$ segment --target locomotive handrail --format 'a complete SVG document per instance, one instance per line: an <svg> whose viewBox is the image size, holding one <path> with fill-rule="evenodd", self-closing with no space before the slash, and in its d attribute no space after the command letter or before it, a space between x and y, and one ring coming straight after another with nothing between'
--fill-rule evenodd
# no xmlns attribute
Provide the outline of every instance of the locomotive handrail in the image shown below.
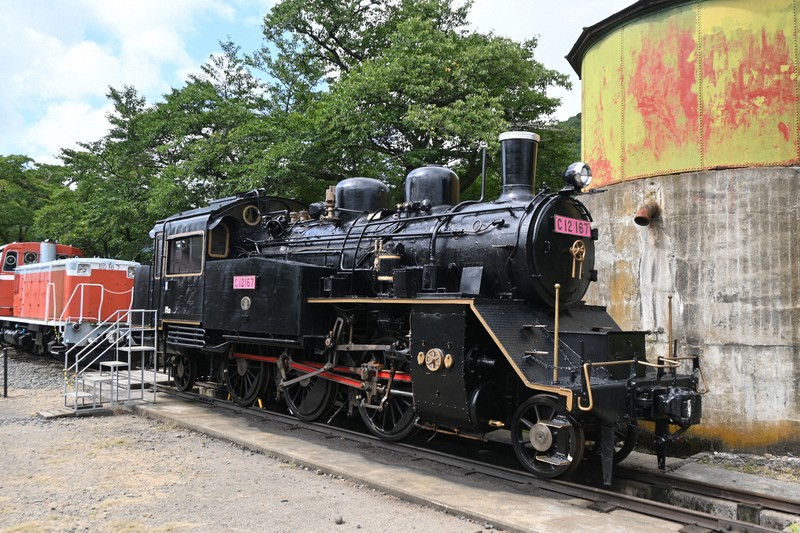
<svg viewBox="0 0 800 533"><path fill-rule="evenodd" d="M593 396L589 372L589 368L596 366L612 366L626 364L632 364L640 361L634 359L628 359L630 360L608 361L595 363L591 362L587 362L583 364L584 382L587 392L589 404L586 406L582 405L582 397L578 396L578 408L582 411L587 412L593 410Z"/></svg>
<svg viewBox="0 0 800 533"><path fill-rule="evenodd" d="M557 283L554 285L555 293L555 307L554 312L555 316L554 327L554 340L553 363L553 382L555 385L558 381L559 344L559 328L560 306L560 296L559 298L561 284Z"/></svg>
<svg viewBox="0 0 800 533"><path fill-rule="evenodd" d="M56 304L55 300L56 300L55 284L52 282L48 282L47 288L46 299L45 313L44 315L46 320L49 316L50 300L50 289L52 289L53 299L53 321L55 321ZM24 290L23 292L23 298L24 296Z"/></svg>
<svg viewBox="0 0 800 533"><path fill-rule="evenodd" d="M677 357L673 356L669 359L678 363L675 368L680 365L679 361L692 361L694 362L699 360L699 355L691 355L689 356L685 356ZM697 391L697 393L703 395L709 392L710 390L703 374L702 369L699 365L696 368L703 383L704 389L701 391ZM662 355L657 359L662 360L666 360ZM646 363L640 362L642 364Z"/></svg>
<svg viewBox="0 0 800 533"><path fill-rule="evenodd" d="M69 306L79 289L81 290L80 299L80 313L78 319L79 323L85 320L94 320L101 321L103 315L102 311L106 292L115 295L120 295L131 294L131 302L128 307L132 306L133 296L133 288L126 291L117 292L106 289L104 285L98 284L81 283L75 287L72 294L67 302L64 306L61 314L58 319L59 321L69 320L75 317L68 316L64 317ZM84 307L85 287L98 287L101 289L100 300L97 316L84 316Z"/></svg>
<svg viewBox="0 0 800 533"><path fill-rule="evenodd" d="M681 364L679 359L675 358L665 358L659 355L658 360L663 362L665 364L651 363L644 361L635 361L642 365L653 368L667 369L678 368Z"/></svg>

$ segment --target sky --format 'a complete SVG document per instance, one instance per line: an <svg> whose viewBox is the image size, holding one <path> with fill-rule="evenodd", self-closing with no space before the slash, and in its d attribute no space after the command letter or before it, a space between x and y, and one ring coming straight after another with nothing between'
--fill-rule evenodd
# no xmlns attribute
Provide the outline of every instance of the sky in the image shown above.
<svg viewBox="0 0 800 533"><path fill-rule="evenodd" d="M60 148L75 148L78 142L98 141L108 130L107 114L112 109L106 97L109 87L132 86L151 103L158 102L172 87L182 87L189 74L197 73L211 55L220 51L219 41L230 39L248 53L262 44L261 23L275 0L9 0L0 0L0 155L23 154L41 163L56 163ZM572 91L552 90L550 95L562 98L562 106L555 118L565 119L580 112L580 81L565 58L585 26L590 26L635 2L632 0L475 0L469 21L476 31L492 32L520 41L536 36L539 42L535 58L549 68L571 75Z"/></svg>

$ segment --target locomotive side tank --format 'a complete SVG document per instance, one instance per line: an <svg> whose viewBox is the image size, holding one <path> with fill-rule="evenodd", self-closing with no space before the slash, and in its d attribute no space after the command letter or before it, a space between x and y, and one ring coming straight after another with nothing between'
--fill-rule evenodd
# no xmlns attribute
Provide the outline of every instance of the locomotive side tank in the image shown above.
<svg viewBox="0 0 800 533"><path fill-rule="evenodd" d="M490 432L507 429L516 456L527 469L543 478L564 475L578 466L585 452L602 460L605 481L610 483L612 463L622 459L633 447L638 419L654 421L662 466L671 425L679 426L678 434L700 419L699 363L697 357L646 359L643 332L622 332L603 308L588 306L581 301L590 283L597 280L593 245L599 234L579 197L591 178L589 167L578 162L565 171L563 190L533 192L538 136L527 131L501 134L503 188L500 197L491 201L459 201L457 175L447 168L430 166L413 171L406 181L406 200L389 208L387 187L376 179L352 178L327 191L326 201L308 206L255 192L217 201L207 208L168 217L154 228L156 260L137 274L136 308L144 302L161 310L163 338L179 389L190 389L199 376L224 382L231 398L244 406L267 397L282 398L295 416L308 421L336 412L359 413L369 429L384 440L400 440L418 428L483 438Z"/></svg>

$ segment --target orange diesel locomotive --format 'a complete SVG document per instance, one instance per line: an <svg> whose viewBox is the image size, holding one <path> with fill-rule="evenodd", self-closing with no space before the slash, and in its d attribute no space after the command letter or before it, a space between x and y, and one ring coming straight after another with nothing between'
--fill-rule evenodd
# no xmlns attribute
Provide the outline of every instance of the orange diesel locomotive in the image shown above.
<svg viewBox="0 0 800 533"><path fill-rule="evenodd" d="M138 263L110 259L84 258L81 250L75 247L47 242L13 243L0 247L0 329L4 342L35 354L54 355L62 353L65 345L85 344L91 341L89 334L103 321L108 319L118 311L130 309L133 287L133 272ZM101 329L91 335L103 334Z"/></svg>

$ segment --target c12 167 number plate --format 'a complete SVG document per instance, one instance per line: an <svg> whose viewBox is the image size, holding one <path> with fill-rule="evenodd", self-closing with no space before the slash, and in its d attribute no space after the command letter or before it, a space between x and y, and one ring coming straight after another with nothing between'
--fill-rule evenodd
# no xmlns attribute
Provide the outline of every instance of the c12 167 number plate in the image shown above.
<svg viewBox="0 0 800 533"><path fill-rule="evenodd" d="M591 238L591 224L587 221L558 215L554 215L554 232L559 233Z"/></svg>
<svg viewBox="0 0 800 533"><path fill-rule="evenodd" d="M238 275L233 277L233 289L256 289L256 275Z"/></svg>

